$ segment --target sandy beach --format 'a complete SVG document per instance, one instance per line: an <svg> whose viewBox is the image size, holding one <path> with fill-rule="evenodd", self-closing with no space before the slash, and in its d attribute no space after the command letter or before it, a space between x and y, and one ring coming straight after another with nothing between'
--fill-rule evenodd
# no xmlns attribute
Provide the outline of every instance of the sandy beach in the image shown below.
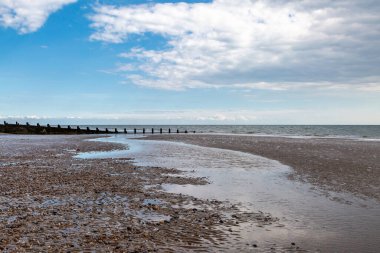
<svg viewBox="0 0 380 253"><path fill-rule="evenodd" d="M262 212L246 212L229 203L212 200L203 200L185 195L168 193L160 190L160 185L164 183L202 185L208 182L202 178L183 177L178 169L146 168L134 166L128 159L113 159L87 160L73 159L74 154L89 151L104 151L125 148L120 145L101 142L92 142L84 141L89 137L69 136L28 136L2 135L0 139L0 232L0 250L7 252L66 252L87 251L110 252L147 252L232 251L228 240L238 240L235 230L241 224L250 223L263 227L275 224L278 219ZM248 251L258 246L253 244L237 246L233 251ZM292 245L290 241L285 248L297 250L302 248L298 245ZM284 250L283 246L272 246Z"/></svg>
<svg viewBox="0 0 380 253"><path fill-rule="evenodd" d="M205 134L189 135L179 135L161 135L149 136L148 139L157 140L165 140L189 143L203 146L233 150L251 153L279 161L284 164L290 166L294 169L294 173L288 176L291 179L295 179L309 182L317 186L327 190L338 191L346 191L355 194L364 198L373 198L380 202L380 141L363 141L344 139L320 138L289 138L248 136L240 135L209 135Z"/></svg>
<svg viewBox="0 0 380 253"><path fill-rule="evenodd" d="M136 144L145 143L146 152L125 157L126 146L116 141L111 142L86 136L35 136L1 135L0 140L0 227L0 250L10 252L44 251L55 252L93 251L102 252L283 252L327 251L344 252L350 249L371 252L379 246L380 241L376 240L378 217L378 185L379 143L329 139L300 139L236 136L200 135L158 135L128 142L131 149ZM234 159L241 164L248 162L246 169L239 170L219 186L218 182L195 173L174 167L141 166L135 164L135 159L143 159L162 149L169 153L157 153L157 157L151 156L153 164L171 160L182 154L184 161L194 157L202 160L216 155L222 164ZM287 177L302 183L293 187L290 179L279 180L266 176L266 171L250 174L250 160L257 160L259 167L265 168L269 164L274 164L274 174L279 163L255 156L247 156L240 152L232 153L228 149L257 154L277 160L295 169ZM351 202L303 192L302 181L308 181L323 191L333 190L353 193L363 199L370 199L373 207L357 206ZM238 201L205 197L214 190L217 196L251 196L256 203L250 206ZM200 148L196 146L176 146L157 141L159 139L219 148L215 149ZM241 189L239 180L234 183L233 175L246 179L248 184ZM260 188L251 188L259 194L248 191L252 181ZM223 173L235 173L228 164ZM99 154L110 154L111 158L99 158ZM313 210L316 215L309 215L302 210ZM78 159L78 155L86 155L87 159ZM123 136L115 137L117 141L123 140ZM180 153L170 156L174 149ZM277 188L265 189L268 184ZM227 191L235 192L236 195L228 195ZM204 164L212 166L207 159ZM195 196L200 188L200 197ZM268 200L267 194L273 194Z"/></svg>

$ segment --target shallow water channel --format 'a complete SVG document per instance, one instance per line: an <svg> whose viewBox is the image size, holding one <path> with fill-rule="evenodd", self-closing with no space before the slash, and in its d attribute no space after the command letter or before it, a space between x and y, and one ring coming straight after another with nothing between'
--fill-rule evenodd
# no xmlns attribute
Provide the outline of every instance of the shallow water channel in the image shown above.
<svg viewBox="0 0 380 253"><path fill-rule="evenodd" d="M268 247L275 244L284 248L293 242L304 250L327 252L376 252L380 247L380 204L374 200L363 200L348 194L324 192L308 184L289 180L286 176L291 173L292 169L276 161L242 152L220 149L203 147L181 143L135 139L120 135L99 140L125 144L128 149L106 152L92 152L79 154L77 158L87 159L110 158L132 158L135 164L139 166L150 166L174 168L186 171L186 175L196 177L207 177L210 184L202 186L190 185L163 185L164 190L169 192L186 194L205 199L214 199L231 202L248 211L256 212L261 211L279 218L279 223L270 226L258 227L254 224L240 226L238 231L240 240L235 243L264 245Z"/></svg>

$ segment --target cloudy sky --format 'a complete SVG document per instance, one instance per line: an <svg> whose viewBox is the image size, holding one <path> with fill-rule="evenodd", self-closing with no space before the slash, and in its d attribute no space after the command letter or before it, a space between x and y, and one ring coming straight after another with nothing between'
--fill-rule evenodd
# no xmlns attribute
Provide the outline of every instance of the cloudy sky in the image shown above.
<svg viewBox="0 0 380 253"><path fill-rule="evenodd" d="M271 0L264 1L246 0L177 1L161 0L0 0L0 118L8 120L36 120L66 123L173 124L380 124L380 2L376 0L297 1Z"/></svg>

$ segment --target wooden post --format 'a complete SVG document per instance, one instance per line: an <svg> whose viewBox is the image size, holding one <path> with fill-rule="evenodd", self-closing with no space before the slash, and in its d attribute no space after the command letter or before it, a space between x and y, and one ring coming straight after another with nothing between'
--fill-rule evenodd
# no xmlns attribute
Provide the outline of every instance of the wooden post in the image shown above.
<svg viewBox="0 0 380 253"><path fill-rule="evenodd" d="M185 134L189 133L187 132L189 131L185 130Z"/></svg>
<svg viewBox="0 0 380 253"><path fill-rule="evenodd" d="M160 134L162 134L162 128L160 128Z"/></svg>
<svg viewBox="0 0 380 253"><path fill-rule="evenodd" d="M107 127L105 130L108 135L109 131Z"/></svg>
<svg viewBox="0 0 380 253"><path fill-rule="evenodd" d="M67 128L69 129L67 130L71 130L71 126L69 124Z"/></svg>
<svg viewBox="0 0 380 253"><path fill-rule="evenodd" d="M87 134L88 133L90 133L90 128L88 126L86 129Z"/></svg>
<svg viewBox="0 0 380 253"><path fill-rule="evenodd" d="M134 128L134 134L138 133L137 132L136 128Z"/></svg>
<svg viewBox="0 0 380 253"><path fill-rule="evenodd" d="M154 134L154 128L152 128L152 134Z"/></svg>
<svg viewBox="0 0 380 253"><path fill-rule="evenodd" d="M179 133L179 129L177 129L177 135Z"/></svg>
<svg viewBox="0 0 380 253"><path fill-rule="evenodd" d="M99 133L99 128L96 128L96 131L94 132Z"/></svg>
<svg viewBox="0 0 380 253"><path fill-rule="evenodd" d="M169 127L168 131L169 135L171 133L171 129Z"/></svg>
<svg viewBox="0 0 380 253"><path fill-rule="evenodd" d="M128 129L124 128L124 133L127 134L127 130Z"/></svg>
<svg viewBox="0 0 380 253"><path fill-rule="evenodd" d="M143 128L143 134L145 134L145 128Z"/></svg>
<svg viewBox="0 0 380 253"><path fill-rule="evenodd" d="M57 129L61 129L61 126L60 125L56 126L59 128ZM50 127L50 126L51 125L47 126Z"/></svg>
<svg viewBox="0 0 380 253"><path fill-rule="evenodd" d="M118 131L116 127L115 129L115 133L118 133Z"/></svg>
<svg viewBox="0 0 380 253"><path fill-rule="evenodd" d="M19 126L19 124L16 120L16 126Z"/></svg>

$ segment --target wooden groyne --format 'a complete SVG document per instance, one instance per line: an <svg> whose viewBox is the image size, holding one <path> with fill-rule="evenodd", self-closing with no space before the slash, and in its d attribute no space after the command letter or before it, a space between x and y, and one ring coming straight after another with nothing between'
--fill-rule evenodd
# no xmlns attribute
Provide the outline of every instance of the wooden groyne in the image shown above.
<svg viewBox="0 0 380 253"><path fill-rule="evenodd" d="M44 125L40 125L38 122L35 126L28 123L24 124L19 124L17 121L15 124L11 124L5 121L0 126L0 133L17 134L35 134L39 135L50 134L61 134L65 135L86 134L150 134L160 133L161 134L166 133L170 134L175 132L178 133L189 133L188 130L181 131L178 129L174 130L169 128L165 129L161 128L157 129L152 128L150 129L143 128L139 129L135 128L131 130L114 128L107 128L103 129L87 127L74 126L49 125L51 124ZM196 131L191 131L194 133Z"/></svg>

